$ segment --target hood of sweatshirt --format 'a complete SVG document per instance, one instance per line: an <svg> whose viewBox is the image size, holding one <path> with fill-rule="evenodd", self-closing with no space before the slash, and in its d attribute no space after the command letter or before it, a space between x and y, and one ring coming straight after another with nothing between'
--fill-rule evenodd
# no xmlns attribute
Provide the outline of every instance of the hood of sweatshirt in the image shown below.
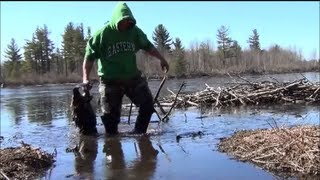
<svg viewBox="0 0 320 180"><path fill-rule="evenodd" d="M121 20L126 19L130 19L134 24L135 26L136 22L136 21L130 9L127 5L127 4L123 2L119 2L114 9L112 15L111 19L110 24L113 29L119 30L118 28L118 24Z"/></svg>

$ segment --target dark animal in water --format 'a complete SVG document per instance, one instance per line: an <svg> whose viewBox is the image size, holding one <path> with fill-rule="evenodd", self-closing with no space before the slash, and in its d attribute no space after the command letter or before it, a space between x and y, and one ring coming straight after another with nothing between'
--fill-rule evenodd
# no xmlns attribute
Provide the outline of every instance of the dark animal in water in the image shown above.
<svg viewBox="0 0 320 180"><path fill-rule="evenodd" d="M79 128L80 133L84 135L96 135L97 133L96 125L97 121L96 119L96 115L90 103L90 102L93 98L94 97L89 94L89 91L84 91L86 92L82 95L79 91L79 87L75 87L73 90L73 94L71 102L72 114L73 121L74 121L77 128Z"/></svg>

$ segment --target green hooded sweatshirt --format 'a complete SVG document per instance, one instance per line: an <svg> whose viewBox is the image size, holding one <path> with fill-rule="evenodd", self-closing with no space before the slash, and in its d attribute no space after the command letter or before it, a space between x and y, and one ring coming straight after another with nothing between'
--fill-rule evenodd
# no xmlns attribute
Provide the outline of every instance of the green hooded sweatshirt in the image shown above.
<svg viewBox="0 0 320 180"><path fill-rule="evenodd" d="M124 80L132 78L140 74L136 64L136 53L141 49L146 50L146 51L155 46L151 43L148 39L144 32L136 25L136 21L131 11L126 3L118 3L113 12L112 16L111 21L106 24L103 28L99 30L91 37L87 43L85 57L89 60L97 60L98 70L98 75L104 79L111 80ZM118 23L125 18L130 18L134 23L134 27L121 33L118 29Z"/></svg>

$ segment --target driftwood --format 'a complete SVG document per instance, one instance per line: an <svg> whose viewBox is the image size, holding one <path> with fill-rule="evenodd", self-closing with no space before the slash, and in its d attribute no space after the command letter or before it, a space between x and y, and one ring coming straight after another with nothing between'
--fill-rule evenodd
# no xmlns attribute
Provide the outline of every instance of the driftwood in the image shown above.
<svg viewBox="0 0 320 180"><path fill-rule="evenodd" d="M289 176L306 175L314 175L318 176L320 173L320 126L298 126L289 128L278 127L270 129L243 131L236 132L232 137L222 139L218 146L219 150L233 156L240 161L249 161L265 169L275 173Z"/></svg>
<svg viewBox="0 0 320 180"><path fill-rule="evenodd" d="M206 88L202 91L197 92L190 94L185 94L181 93L179 97L177 98L176 107L180 108L184 107L197 106L197 107L204 106L209 106L220 107L225 106L248 105L254 105L272 103L320 103L320 83L312 83L305 78L291 82L284 82L284 83L264 81L265 82L255 83L245 80L249 83L243 84L238 84L232 87L222 88L218 88L216 89L206 84ZM174 100L176 95L172 92L172 95L165 97L160 100L162 106L171 105Z"/></svg>

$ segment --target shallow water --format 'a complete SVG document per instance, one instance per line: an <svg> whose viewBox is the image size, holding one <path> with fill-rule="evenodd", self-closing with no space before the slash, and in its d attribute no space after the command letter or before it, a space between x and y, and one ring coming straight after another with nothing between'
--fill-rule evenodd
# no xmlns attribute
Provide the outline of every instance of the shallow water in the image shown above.
<svg viewBox="0 0 320 180"><path fill-rule="evenodd" d="M140 137L128 136L124 133L129 131L133 128L136 112L132 115L131 125L127 125L127 117L123 115L119 128L121 136L110 138L104 137L104 129L99 118L97 127L100 136L95 138L79 136L71 120L70 111L70 101L74 84L67 85L52 85L14 88L15 89L1 89L1 135L4 139L0 147L17 146L22 141L50 152L57 151L55 166L44 175L43 179L181 179L282 179L253 165L234 160L229 156L217 151L217 144L220 138L231 136L235 131L245 129L271 128L277 126L288 126L300 124L319 124L319 106L293 105L284 105L241 107L202 110L191 108L186 110L176 109L172 112L168 123L151 123L149 127L150 137ZM230 78L214 78L210 77L184 80L167 80L161 94L166 95L166 86L176 92L182 81L186 81L187 85L184 91L196 91L205 89L204 83L214 87L221 87L230 85L235 80ZM280 81L290 81L303 78L300 74L271 75ZM98 96L96 84L91 92L95 98L92 104L97 110L97 115L100 116L96 100ZM304 74L310 81L319 82L319 73L308 73ZM76 144L83 148L81 153L67 153L65 148L73 148ZM270 78L269 76L245 76L251 81L259 81ZM154 95L160 81L150 81L149 85ZM202 136L192 137L188 136L191 132L203 132ZM182 137L179 141L175 140L178 134ZM157 121L157 116L153 115L152 120Z"/></svg>

